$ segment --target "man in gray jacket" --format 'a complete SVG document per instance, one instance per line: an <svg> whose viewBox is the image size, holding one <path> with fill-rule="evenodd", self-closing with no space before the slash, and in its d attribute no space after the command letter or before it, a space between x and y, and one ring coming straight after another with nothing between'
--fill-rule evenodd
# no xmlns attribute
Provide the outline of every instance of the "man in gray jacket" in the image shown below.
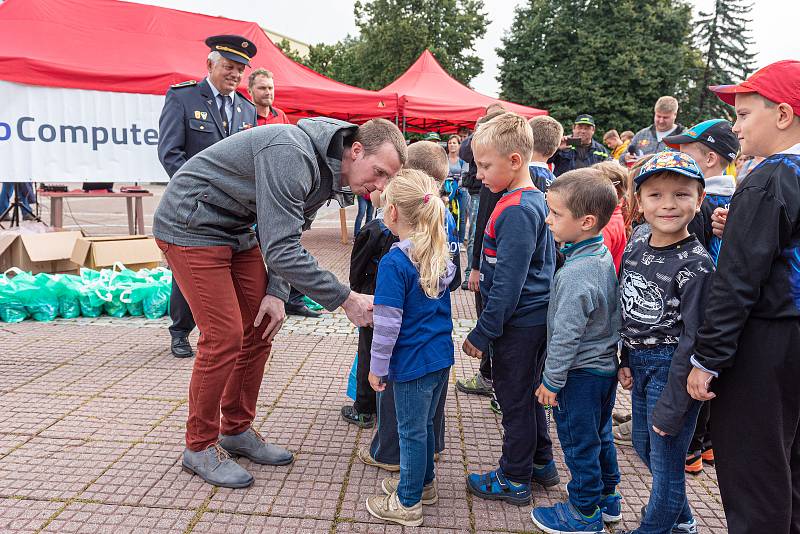
<svg viewBox="0 0 800 534"><path fill-rule="evenodd" d="M320 268L315 259L300 244L301 231L309 226L320 206L333 198L344 204L353 202L347 186L358 196L382 189L406 161L406 145L400 130L388 120L374 119L359 127L330 118L302 119L297 125L278 125L247 130L219 141L187 161L169 182L154 218L153 233L187 299L201 333L189 391L189 411L182 468L214 485L235 488L251 486L254 478L229 456L244 456L257 464L286 465L294 460L291 452L265 441L251 425L271 343L283 323L290 284L331 310L343 307L349 319L358 327L372 323L372 297L353 292L331 273ZM260 232L260 250L252 228L257 222Z"/></svg>

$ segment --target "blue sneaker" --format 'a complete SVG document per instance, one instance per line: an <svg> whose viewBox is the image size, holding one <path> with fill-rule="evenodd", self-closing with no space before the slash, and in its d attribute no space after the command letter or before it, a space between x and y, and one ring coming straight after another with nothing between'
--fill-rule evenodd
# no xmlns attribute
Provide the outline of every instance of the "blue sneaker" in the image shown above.
<svg viewBox="0 0 800 534"><path fill-rule="evenodd" d="M603 496L599 506L602 513L602 518L605 523L614 523L619 522L622 518L621 504L622 498L621 494L618 491L612 494Z"/></svg>
<svg viewBox="0 0 800 534"><path fill-rule="evenodd" d="M484 474L472 473L467 476L467 486L469 491L474 495L481 498L491 500L501 500L517 506L524 506L529 504L531 499L531 490L529 484L519 483L515 483L506 479L501 469L498 469Z"/></svg>
<svg viewBox="0 0 800 534"><path fill-rule="evenodd" d="M583 516L572 504L568 503L557 503L551 507L534 508L531 512L532 521L541 530L549 534L578 534L591 533L596 534L605 532L600 509L596 508L591 517Z"/></svg>
<svg viewBox="0 0 800 534"><path fill-rule="evenodd" d="M683 523L677 523L673 526L671 530L671 534L698 534L697 521L693 518L687 522ZM640 522L643 521L646 514L646 505L641 507L640 516Z"/></svg>
<svg viewBox="0 0 800 534"><path fill-rule="evenodd" d="M548 464L541 466L534 465L533 470L532 481L546 488L558 485L560 482L560 477L555 463L552 459Z"/></svg>

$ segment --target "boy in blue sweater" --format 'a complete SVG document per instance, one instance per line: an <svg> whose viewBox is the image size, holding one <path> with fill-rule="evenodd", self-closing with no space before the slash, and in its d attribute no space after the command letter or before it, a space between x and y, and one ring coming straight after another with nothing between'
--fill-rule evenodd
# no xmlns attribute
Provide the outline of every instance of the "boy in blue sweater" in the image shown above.
<svg viewBox="0 0 800 534"><path fill-rule="evenodd" d="M483 243L480 288L484 307L475 327L463 343L463 350L468 355L479 359L487 351L491 361L494 390L502 409L502 423L504 428L503 449L498 468L488 473L473 473L466 478L469 491L478 497L505 501L518 506L528 505L531 498L530 482L533 470L533 457L537 442L537 425L533 392L545 347L547 310L555 264L555 248L553 238L545 222L547 216L544 194L534 186L527 165L531 158L534 143L531 128L523 118L513 113L505 113L482 126L473 136L472 143L479 179L493 192L507 191L494 209L486 227Z"/></svg>

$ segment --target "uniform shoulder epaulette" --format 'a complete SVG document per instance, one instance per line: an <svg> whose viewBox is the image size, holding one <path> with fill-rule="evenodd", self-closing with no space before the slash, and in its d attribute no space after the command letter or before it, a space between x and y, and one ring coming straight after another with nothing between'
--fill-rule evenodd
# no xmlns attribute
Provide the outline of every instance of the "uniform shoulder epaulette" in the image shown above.
<svg viewBox="0 0 800 534"><path fill-rule="evenodd" d="M179 88L193 86L197 85L198 82L194 80L189 80L187 81L186 81L171 85L171 88Z"/></svg>
<svg viewBox="0 0 800 534"><path fill-rule="evenodd" d="M236 93L247 101L255 106L254 102L250 99L248 95L244 94L242 91L238 90L237 89Z"/></svg>

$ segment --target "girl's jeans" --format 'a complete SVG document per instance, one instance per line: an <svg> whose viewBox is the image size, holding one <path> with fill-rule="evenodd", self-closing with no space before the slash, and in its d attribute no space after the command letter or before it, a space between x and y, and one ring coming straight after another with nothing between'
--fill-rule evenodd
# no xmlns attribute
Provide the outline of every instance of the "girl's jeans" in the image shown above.
<svg viewBox="0 0 800 534"><path fill-rule="evenodd" d="M429 484L435 479L434 460L435 438L433 428L433 417L443 388L447 385L450 367L448 367L407 382L393 382L394 396L400 442L400 482L397 489L398 497L403 506L408 507L413 506L420 501L424 486Z"/></svg>
<svg viewBox="0 0 800 534"><path fill-rule="evenodd" d="M633 446L652 474L652 489L645 515L639 527L634 532L638 534L669 534L675 524L692 521L692 513L686 496L685 481L685 459L694 431L701 402L692 401L681 431L676 435L661 436L653 431L652 414L657 402L667 383L672 356L675 346L660 346L655 348L630 351L630 368L633 376L632 403L632 436Z"/></svg>

